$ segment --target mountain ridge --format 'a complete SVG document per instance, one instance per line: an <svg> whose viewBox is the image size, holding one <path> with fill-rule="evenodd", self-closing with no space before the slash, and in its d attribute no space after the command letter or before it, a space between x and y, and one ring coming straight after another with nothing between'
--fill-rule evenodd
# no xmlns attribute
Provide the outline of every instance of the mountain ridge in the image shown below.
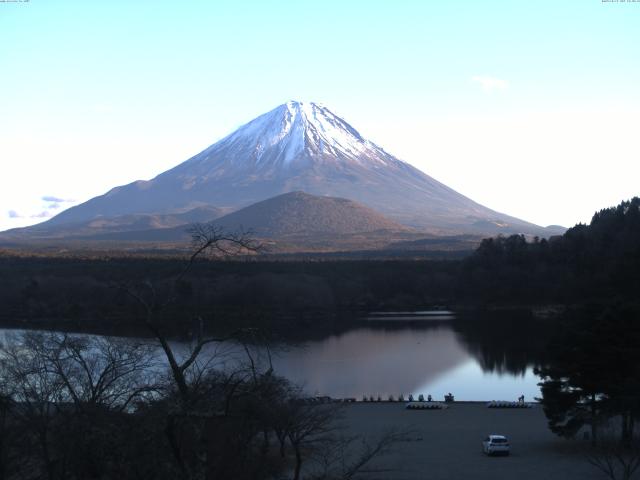
<svg viewBox="0 0 640 480"><path fill-rule="evenodd" d="M45 228L103 217L131 214L170 214L198 206L209 205L227 211L234 211L275 196L294 191L303 191L311 195L344 198L361 203L401 224L433 234L482 234L487 235L521 233L544 236L556 233L522 220L488 209L441 183L407 163L398 159L362 136L355 128L320 104L290 101L256 118L189 159L147 181L141 180L117 187L102 195L62 212L41 225Z"/></svg>

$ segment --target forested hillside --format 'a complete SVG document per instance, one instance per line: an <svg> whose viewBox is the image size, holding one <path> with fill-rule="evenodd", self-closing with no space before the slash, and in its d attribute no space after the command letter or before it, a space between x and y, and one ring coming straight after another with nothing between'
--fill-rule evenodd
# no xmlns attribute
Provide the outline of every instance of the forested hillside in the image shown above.
<svg viewBox="0 0 640 480"><path fill-rule="evenodd" d="M487 302L517 302L533 300L564 303L605 300L632 300L636 298L640 283L640 198L636 197L615 207L601 210L594 215L589 225L578 224L561 236L527 242L523 236L518 235L485 239L472 257L466 260L460 279L460 291L464 297Z"/></svg>

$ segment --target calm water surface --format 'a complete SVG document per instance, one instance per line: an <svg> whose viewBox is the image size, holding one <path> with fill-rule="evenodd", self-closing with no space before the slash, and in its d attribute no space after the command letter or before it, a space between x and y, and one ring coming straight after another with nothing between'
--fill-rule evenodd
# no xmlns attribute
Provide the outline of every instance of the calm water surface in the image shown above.
<svg viewBox="0 0 640 480"><path fill-rule="evenodd" d="M318 341L309 342L303 347L279 353L274 359L274 368L285 376L303 385L309 393L337 397L354 397L360 400L363 395L386 398L390 395L424 394L442 400L445 393L451 392L458 400L514 400L523 393L528 400L541 395L537 385L538 377L534 375L531 366L518 373L482 371L481 363L467 351L452 328L444 326L439 328L412 328L388 330L369 328L361 328Z"/></svg>
<svg viewBox="0 0 640 480"><path fill-rule="evenodd" d="M437 400L442 400L445 393L452 392L457 400L514 400L523 393L528 401L541 394L537 386L538 378L533 373L531 366L525 366L510 373L508 369L482 366L487 364L477 353L478 349L470 349L453 327L447 323L436 326L413 326L386 328L364 326L342 333L280 349L274 349L272 360L276 372L302 385L309 395L326 395L339 398L354 397L360 400L363 395L386 398L390 396L430 394ZM11 335L17 330L0 330L0 342L11 342ZM233 363L225 354L232 352L237 359L238 352L226 347L218 350L218 355ZM186 344L175 342L175 346L186 349ZM208 353L215 352L213 346Z"/></svg>

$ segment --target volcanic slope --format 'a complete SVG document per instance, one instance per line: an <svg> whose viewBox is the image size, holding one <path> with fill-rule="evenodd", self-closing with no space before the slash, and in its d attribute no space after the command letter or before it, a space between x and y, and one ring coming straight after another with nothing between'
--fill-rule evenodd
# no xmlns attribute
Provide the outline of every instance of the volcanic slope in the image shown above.
<svg viewBox="0 0 640 480"><path fill-rule="evenodd" d="M258 238L296 238L297 242L307 243L313 242L315 238L322 238L324 242L330 237L343 239L358 234L376 233L380 237L389 238L400 235L414 237L416 232L356 202L341 198L315 196L300 192L291 192L254 204L212 221L213 225L229 231L251 231L252 235ZM190 237L188 224L183 224L175 227L160 229L152 228L124 231L105 231L84 237L88 240L143 241L165 241L170 242L185 241Z"/></svg>
<svg viewBox="0 0 640 480"><path fill-rule="evenodd" d="M214 223L230 230L249 228L261 237L280 237L292 235L345 235L378 231L407 232L411 229L389 219L367 207L356 202L342 198L313 196L302 192L291 192L252 205L219 219Z"/></svg>
<svg viewBox="0 0 640 480"><path fill-rule="evenodd" d="M0 240L9 241L59 239L95 239L103 236L116 238L120 235L125 237L128 232L155 231L168 231L176 227L183 229L195 223L205 223L210 222L224 215L225 212L218 208L207 206L200 206L182 213L164 214L127 214L108 217L104 216L99 216L93 219L69 223L54 224L52 225L48 222L29 227L14 229L0 233Z"/></svg>
<svg viewBox="0 0 640 480"><path fill-rule="evenodd" d="M405 225L436 234L472 233L476 234L521 233L548 235L555 232L484 207L391 155L375 144L365 139L347 122L319 104L291 101L263 114L188 160L148 181L138 181L115 188L103 195L66 210L41 226L48 227L128 214L164 214L185 211L195 207L206 205L232 211L284 193L302 191L313 195L339 197L359 202Z"/></svg>

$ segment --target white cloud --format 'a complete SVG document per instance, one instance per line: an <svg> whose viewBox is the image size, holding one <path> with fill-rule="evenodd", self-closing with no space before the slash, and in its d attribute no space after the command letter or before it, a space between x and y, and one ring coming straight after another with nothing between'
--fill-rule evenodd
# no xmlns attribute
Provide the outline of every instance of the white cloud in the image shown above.
<svg viewBox="0 0 640 480"><path fill-rule="evenodd" d="M66 203L71 203L76 202L71 199L67 199L55 196L49 195L41 196L41 200L47 203L46 208L50 210L53 210L61 208L61 204ZM41 217L32 217L35 218L43 218Z"/></svg>
<svg viewBox="0 0 640 480"><path fill-rule="evenodd" d="M52 216L51 212L43 211L42 212L35 214L31 215L30 218L38 219L45 218L49 218Z"/></svg>
<svg viewBox="0 0 640 480"><path fill-rule="evenodd" d="M63 203L64 202L73 202L75 201L71 199L67 199L55 196L50 195L46 195L41 197L41 200L45 202Z"/></svg>
<svg viewBox="0 0 640 480"><path fill-rule="evenodd" d="M0 232L9 228L22 227L31 225L48 219L52 217L60 211L77 202L73 199L54 196L52 195L42 195L36 196L29 192L16 192L12 195L5 189L0 194L4 193L4 196L0 195L0 203L4 202L18 204L18 208L6 210L6 216L0 216Z"/></svg>
<svg viewBox="0 0 640 480"><path fill-rule="evenodd" d="M37 219L50 218L52 215L52 213L48 211L42 211L25 215L20 213L15 210L8 210L8 218L13 219Z"/></svg>
<svg viewBox="0 0 640 480"><path fill-rule="evenodd" d="M472 76L471 81L480 85L485 92L490 92L496 90L504 90L509 88L509 82L505 80L496 77L488 76Z"/></svg>

